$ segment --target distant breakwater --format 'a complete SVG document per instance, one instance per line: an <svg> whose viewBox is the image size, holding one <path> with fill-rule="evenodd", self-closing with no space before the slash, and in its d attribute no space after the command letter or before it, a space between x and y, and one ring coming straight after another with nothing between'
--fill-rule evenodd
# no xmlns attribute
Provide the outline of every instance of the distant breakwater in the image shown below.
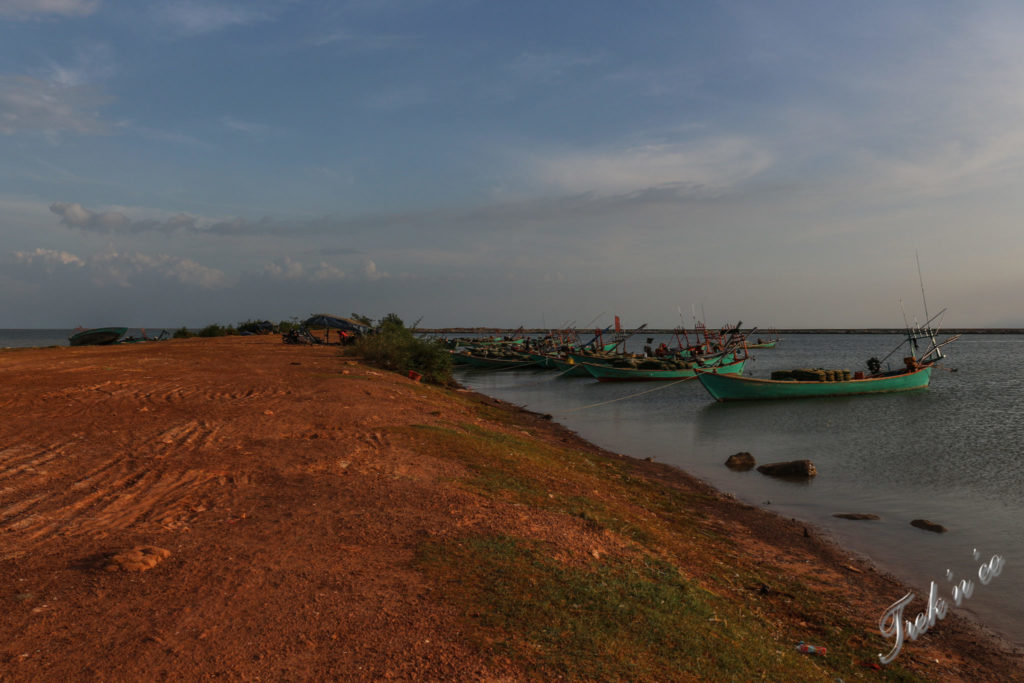
<svg viewBox="0 0 1024 683"><path fill-rule="evenodd" d="M755 334L759 333L763 336L776 334L780 336L802 334L877 334L890 335L907 333L905 328L811 328L803 329L756 330ZM458 335L481 334L509 335L514 334L545 334L554 331L550 329L532 328L454 327L456 328L418 328L417 332L432 334ZM942 328L939 334L1024 334L1024 328ZM645 328L641 330L624 328L623 332L627 334L645 334L654 335L675 334L679 329L657 328ZM686 329L685 334L695 334L698 330ZM578 328L578 332L590 332L589 328L585 330ZM708 328L713 330L718 328Z"/></svg>

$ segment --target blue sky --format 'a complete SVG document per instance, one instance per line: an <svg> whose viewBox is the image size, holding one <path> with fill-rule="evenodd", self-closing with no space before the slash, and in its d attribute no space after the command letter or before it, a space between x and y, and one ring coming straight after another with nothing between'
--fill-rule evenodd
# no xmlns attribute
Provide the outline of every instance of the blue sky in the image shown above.
<svg viewBox="0 0 1024 683"><path fill-rule="evenodd" d="M0 327L172 326L302 317L313 312L397 314L425 325L549 326L620 314L625 324L675 325L681 311L704 310L709 321L784 327L898 326L902 299L910 315L922 317L914 251L919 252L932 310L948 305L947 326L1022 325L1024 161L1024 4L1005 2L511 2L460 0L240 1L0 0Z"/></svg>

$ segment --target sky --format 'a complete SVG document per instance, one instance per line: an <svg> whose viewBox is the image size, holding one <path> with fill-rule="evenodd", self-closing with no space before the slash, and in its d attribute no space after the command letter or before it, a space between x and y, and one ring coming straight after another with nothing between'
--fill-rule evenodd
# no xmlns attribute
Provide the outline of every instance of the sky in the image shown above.
<svg viewBox="0 0 1024 683"><path fill-rule="evenodd" d="M581 327L612 322L668 328L693 318L778 328L893 327L924 317L918 259L931 314L946 306L945 327L1024 326L1024 61L1024 4L1017 2L708 0L625 3L600 0L0 0L0 328L201 325L301 318L317 312L401 317L425 326Z"/></svg>

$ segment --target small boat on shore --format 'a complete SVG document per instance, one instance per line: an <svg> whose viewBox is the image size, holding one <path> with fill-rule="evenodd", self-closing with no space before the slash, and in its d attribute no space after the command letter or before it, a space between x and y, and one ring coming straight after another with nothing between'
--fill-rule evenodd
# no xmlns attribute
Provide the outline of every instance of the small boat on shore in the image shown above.
<svg viewBox="0 0 1024 683"><path fill-rule="evenodd" d="M68 338L70 346L101 345L106 345L115 343L127 332L127 328L121 327L105 327L103 328L84 329L75 333Z"/></svg>

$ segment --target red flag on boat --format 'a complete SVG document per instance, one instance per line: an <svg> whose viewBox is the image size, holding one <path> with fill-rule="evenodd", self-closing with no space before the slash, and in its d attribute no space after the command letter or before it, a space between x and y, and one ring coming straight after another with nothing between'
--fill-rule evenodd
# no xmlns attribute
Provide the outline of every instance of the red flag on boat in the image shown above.
<svg viewBox="0 0 1024 683"><path fill-rule="evenodd" d="M621 332L621 327L620 320L619 316L615 316L614 320L615 326L615 332Z"/></svg>

